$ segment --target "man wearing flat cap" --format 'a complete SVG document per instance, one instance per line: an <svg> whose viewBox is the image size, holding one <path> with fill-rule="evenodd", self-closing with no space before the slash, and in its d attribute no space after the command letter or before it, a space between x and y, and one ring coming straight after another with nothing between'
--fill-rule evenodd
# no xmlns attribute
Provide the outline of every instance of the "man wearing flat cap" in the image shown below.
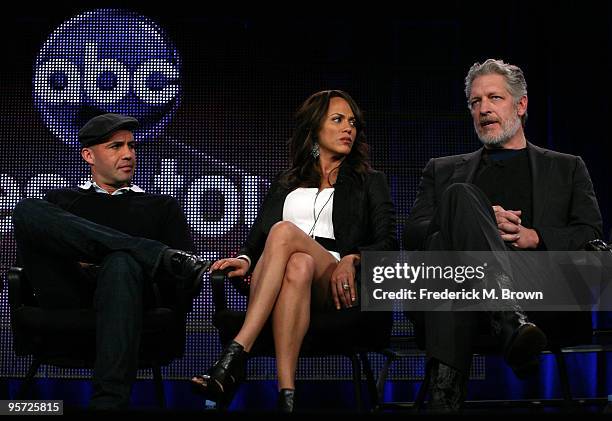
<svg viewBox="0 0 612 421"><path fill-rule="evenodd" d="M92 377L93 393L90 403L92 409L121 409L128 407L131 387L136 375L145 295L151 291L154 282L162 293L175 290L176 284L192 297L197 294L203 272L209 267L210 263L182 250L194 250L186 219L177 201L171 196L146 193L132 182L136 164L135 144L133 132L139 126L136 119L123 115L108 113L93 118L85 124L79 132L81 155L91 169L91 180L75 189L59 189L48 192L44 200L25 198L14 208L13 221L19 261L31 283L40 306L47 309L86 308L93 302L96 312L96 358Z"/></svg>

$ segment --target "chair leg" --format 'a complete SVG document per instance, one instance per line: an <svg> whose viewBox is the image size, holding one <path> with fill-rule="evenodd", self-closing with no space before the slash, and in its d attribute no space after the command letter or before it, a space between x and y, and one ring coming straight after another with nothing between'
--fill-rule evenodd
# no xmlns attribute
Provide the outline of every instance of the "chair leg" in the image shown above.
<svg viewBox="0 0 612 421"><path fill-rule="evenodd" d="M152 368L154 383L155 385L156 397L160 408L164 409L166 407L165 396L162 379L161 372L161 366L156 362L152 364Z"/></svg>
<svg viewBox="0 0 612 421"><path fill-rule="evenodd" d="M0 397L3 397L0 399L9 399L9 390L8 379L6 378L1 380L0 381Z"/></svg>
<svg viewBox="0 0 612 421"><path fill-rule="evenodd" d="M563 398L566 404L570 404L574 402L571 394L571 390L568 375L567 366L564 355L560 349L556 349L558 350L554 350L559 376Z"/></svg>
<svg viewBox="0 0 612 421"><path fill-rule="evenodd" d="M42 363L43 362L37 359L34 359L31 364L24 380L20 386L15 399L26 399L27 393L31 388L34 381L35 376Z"/></svg>
<svg viewBox="0 0 612 421"><path fill-rule="evenodd" d="M359 354L362 366L365 372L366 376L368 391L370 399L370 405L372 409L378 409L379 403L378 396L378 392L376 384L370 362L366 352L364 352Z"/></svg>
<svg viewBox="0 0 612 421"><path fill-rule="evenodd" d="M425 375L422 382L416 397L414 406L417 411L421 410L424 404L426 395L428 390L431 379L430 373L431 371L429 366L432 360L431 360L426 363L425 370Z"/></svg>
<svg viewBox="0 0 612 421"><path fill-rule="evenodd" d="M380 372L376 383L377 397L377 404L380 405L383 403L384 393L384 389L390 367L392 363L397 357L393 352L384 351L384 355L386 356L385 361L382 368Z"/></svg>
<svg viewBox="0 0 612 421"><path fill-rule="evenodd" d="M352 365L352 369L354 390L356 402L357 411L362 412L363 410L363 406L361 390L361 365L357 354L354 353L350 355Z"/></svg>

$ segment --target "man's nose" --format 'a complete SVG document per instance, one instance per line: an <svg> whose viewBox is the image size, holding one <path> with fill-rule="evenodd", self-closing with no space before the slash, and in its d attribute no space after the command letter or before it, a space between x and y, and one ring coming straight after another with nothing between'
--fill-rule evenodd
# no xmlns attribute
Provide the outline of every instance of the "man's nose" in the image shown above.
<svg viewBox="0 0 612 421"><path fill-rule="evenodd" d="M135 151L127 147L122 150L122 159L129 160L131 160L135 158Z"/></svg>
<svg viewBox="0 0 612 421"><path fill-rule="evenodd" d="M491 104L488 100L485 99L481 101L479 109L479 113L482 115L484 115L488 114L492 111Z"/></svg>

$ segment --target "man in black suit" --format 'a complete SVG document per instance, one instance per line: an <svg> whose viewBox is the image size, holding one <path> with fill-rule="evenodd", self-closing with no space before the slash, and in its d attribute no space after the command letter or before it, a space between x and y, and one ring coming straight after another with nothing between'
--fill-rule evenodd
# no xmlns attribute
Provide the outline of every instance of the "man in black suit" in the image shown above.
<svg viewBox="0 0 612 421"><path fill-rule="evenodd" d="M465 90L476 133L484 147L472 153L431 159L425 167L417 197L404 230L404 248L411 250L476 250L489 251L524 250L580 250L588 241L602 237L602 219L589 175L582 158L540 148L526 141L524 130L527 113L527 85L521 69L500 60L490 59L471 67L465 81ZM506 361L520 378L537 367L538 356L548 341L563 345L579 340L590 330L590 313L572 314L573 326L569 327L559 320L568 315L556 313L552 324L552 313L539 313L535 324L527 321L526 315L520 310L513 312L476 313L472 312L428 312L408 315L415 321L418 334L423 334L429 359L428 368L432 377L430 406L439 410L457 411L465 398L467 380L475 337L484 330L497 336Z"/></svg>

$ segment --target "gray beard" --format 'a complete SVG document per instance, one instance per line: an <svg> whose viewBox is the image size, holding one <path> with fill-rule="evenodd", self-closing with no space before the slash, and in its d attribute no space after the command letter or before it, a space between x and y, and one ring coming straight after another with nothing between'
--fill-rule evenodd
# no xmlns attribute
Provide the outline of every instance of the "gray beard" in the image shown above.
<svg viewBox="0 0 612 421"><path fill-rule="evenodd" d="M478 129L475 127L479 139L484 145L494 147L500 147L504 145L517 133L521 126L521 122L519 117L515 115L515 118L507 121L502 124L502 131L497 136L493 135L489 135L481 134Z"/></svg>

